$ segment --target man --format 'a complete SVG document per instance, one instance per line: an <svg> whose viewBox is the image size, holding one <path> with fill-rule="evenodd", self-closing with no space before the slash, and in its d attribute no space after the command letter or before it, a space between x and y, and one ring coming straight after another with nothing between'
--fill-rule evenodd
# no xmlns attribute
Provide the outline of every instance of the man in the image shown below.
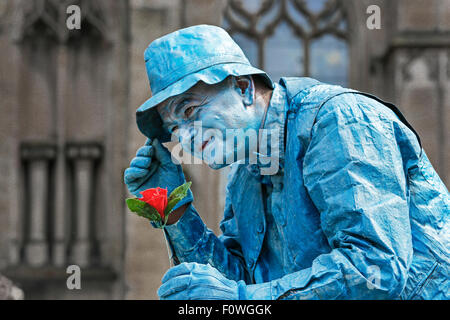
<svg viewBox="0 0 450 320"><path fill-rule="evenodd" d="M178 206L165 230L177 264L165 274L158 292L162 299L449 299L449 193L431 165L415 132L395 107L367 94L321 83L309 78L283 78L275 85L264 72L252 67L242 52L225 31L217 27L202 25L180 30L152 42L145 53L146 65L153 96L137 110L137 125L149 139L125 172L125 181L131 193L139 197L139 192L151 187L165 187L170 191L185 182L181 166L172 161L170 153L161 143L169 140L171 133L178 138L183 149L203 159L213 168L220 168L233 161L228 183L224 216L220 226L223 234L217 237L205 226L192 204L192 193ZM257 145L241 142L228 149L225 132L231 129L238 130L236 137L248 136L249 132L267 132L270 139L258 134ZM277 170L271 174L262 174L268 159L277 164ZM257 160L252 162L251 155L257 155Z"/></svg>

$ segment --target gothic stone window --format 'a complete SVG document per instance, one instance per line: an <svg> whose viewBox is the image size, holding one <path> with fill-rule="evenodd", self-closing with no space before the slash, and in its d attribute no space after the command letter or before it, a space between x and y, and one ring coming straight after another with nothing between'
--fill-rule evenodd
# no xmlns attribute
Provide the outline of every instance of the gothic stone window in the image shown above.
<svg viewBox="0 0 450 320"><path fill-rule="evenodd" d="M346 86L348 85L349 54L348 43L347 20L341 1L337 0L229 0L224 12L224 26L245 52L251 63L266 71L276 81L283 76L305 76L312 77L324 82Z"/></svg>

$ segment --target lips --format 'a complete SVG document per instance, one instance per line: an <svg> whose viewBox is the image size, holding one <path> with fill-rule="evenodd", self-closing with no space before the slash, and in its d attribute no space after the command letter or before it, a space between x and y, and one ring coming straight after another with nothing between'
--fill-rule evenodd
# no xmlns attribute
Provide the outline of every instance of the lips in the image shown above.
<svg viewBox="0 0 450 320"><path fill-rule="evenodd" d="M211 139L210 137L209 139L203 142L201 149L201 151L203 151L208 143L212 140Z"/></svg>

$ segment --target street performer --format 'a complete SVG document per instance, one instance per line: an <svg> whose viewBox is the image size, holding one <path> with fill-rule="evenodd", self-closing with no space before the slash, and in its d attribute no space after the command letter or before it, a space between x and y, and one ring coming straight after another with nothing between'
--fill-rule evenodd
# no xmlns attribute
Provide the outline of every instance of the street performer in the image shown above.
<svg viewBox="0 0 450 320"><path fill-rule="evenodd" d="M164 229L177 265L167 271L157 292L161 299L449 299L450 196L446 187L433 168L415 131L396 107L372 95L306 78L283 78L275 84L265 72L252 66L240 48L223 29L214 26L200 25L179 30L153 41L145 52L145 61L153 96L137 110L137 126L148 139L125 172L125 183L132 194L140 197L140 191L155 187L167 188L169 192L185 181L181 165L173 161L170 152L161 144L175 137L184 150L203 160L214 170L231 164L224 215L220 225L222 234L217 236L205 226L192 203L193 194L181 201ZM234 130L231 148L228 130ZM252 143L250 138L256 131L257 143ZM275 164L277 170L264 170ZM264 140L262 131L268 134Z"/></svg>

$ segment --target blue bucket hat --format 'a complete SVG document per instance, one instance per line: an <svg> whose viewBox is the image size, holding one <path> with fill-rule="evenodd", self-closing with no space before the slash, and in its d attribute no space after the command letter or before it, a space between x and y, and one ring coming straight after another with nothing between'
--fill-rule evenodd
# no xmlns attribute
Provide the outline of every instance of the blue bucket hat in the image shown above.
<svg viewBox="0 0 450 320"><path fill-rule="evenodd" d="M260 75L268 86L273 88L273 82L265 72L252 66L241 49L224 29L216 26L206 25L197 25L176 31L153 41L145 51L145 63L152 93L152 97L137 109L136 118L138 127L143 134L149 138L157 138L162 142L170 141L170 133L163 128L161 118L155 107L160 103L171 97L178 95L188 90L200 81L210 84L219 83L229 76Z"/></svg>

